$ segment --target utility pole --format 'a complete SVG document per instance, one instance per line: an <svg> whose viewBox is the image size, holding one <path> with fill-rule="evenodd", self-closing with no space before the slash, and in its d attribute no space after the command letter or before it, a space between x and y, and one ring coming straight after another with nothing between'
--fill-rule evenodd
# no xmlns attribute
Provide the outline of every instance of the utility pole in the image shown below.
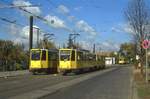
<svg viewBox="0 0 150 99"><path fill-rule="evenodd" d="M69 34L68 44L68 48L74 48L75 41L76 37L80 35L81 34L75 33L73 34Z"/></svg>
<svg viewBox="0 0 150 99"><path fill-rule="evenodd" d="M39 33L40 31L38 27L37 32L37 46L39 49Z"/></svg>
<svg viewBox="0 0 150 99"><path fill-rule="evenodd" d="M49 34L51 33L45 33L44 35L44 39L43 39L45 47L46 48L47 48L48 40L48 39L52 40L52 37L55 35L53 33Z"/></svg>
<svg viewBox="0 0 150 99"><path fill-rule="evenodd" d="M31 48L32 50L33 40L33 16L30 16L30 23L29 36L29 52Z"/></svg>
<svg viewBox="0 0 150 99"><path fill-rule="evenodd" d="M146 68L145 66L146 70L145 69L146 77L146 83L148 83L148 59L147 55L148 57L147 53L147 49L145 49L146 53Z"/></svg>
<svg viewBox="0 0 150 99"><path fill-rule="evenodd" d="M95 43L93 46L93 53L95 53Z"/></svg>
<svg viewBox="0 0 150 99"><path fill-rule="evenodd" d="M37 46L35 47L39 48L39 41L40 29L37 27L32 27L34 28L38 31L36 32L37 34Z"/></svg>
<svg viewBox="0 0 150 99"><path fill-rule="evenodd" d="M148 63L147 50L149 48L150 44L149 40L145 39L147 40L143 40L142 45L142 46L145 50L145 55L146 53L145 57L146 55L146 63L145 61L146 65L145 63L146 66L145 67L146 79L145 78L147 84L148 82Z"/></svg>
<svg viewBox="0 0 150 99"><path fill-rule="evenodd" d="M68 44L68 48L72 48L73 47L73 43L72 36L73 35L69 34L69 38L68 42L69 40Z"/></svg>

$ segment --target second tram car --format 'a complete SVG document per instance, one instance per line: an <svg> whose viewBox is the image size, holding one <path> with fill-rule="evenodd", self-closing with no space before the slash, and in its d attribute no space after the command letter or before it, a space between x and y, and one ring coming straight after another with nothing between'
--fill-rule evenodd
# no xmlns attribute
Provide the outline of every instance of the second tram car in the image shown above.
<svg viewBox="0 0 150 99"><path fill-rule="evenodd" d="M105 68L105 63L104 58L101 57L95 54L91 53L87 50L71 49L60 49L59 52L59 69L61 73L62 71L64 75L65 74L69 72L80 71L84 70L85 69L96 69Z"/></svg>

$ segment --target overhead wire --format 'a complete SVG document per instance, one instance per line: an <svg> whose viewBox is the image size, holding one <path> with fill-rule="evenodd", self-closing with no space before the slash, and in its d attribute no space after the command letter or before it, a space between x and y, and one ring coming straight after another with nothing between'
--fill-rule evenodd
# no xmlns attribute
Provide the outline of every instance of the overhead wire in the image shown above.
<svg viewBox="0 0 150 99"><path fill-rule="evenodd" d="M10 6L14 6L13 7L23 11L30 14L38 19L39 19L47 23L48 23L50 22L43 17L39 15L37 15L27 10L20 6L15 6L14 4L10 4ZM46 0L49 1L51 5L55 8L59 8L50 0ZM2 19L11 23L12 23L16 24L13 22L9 21L5 19ZM68 17L69 15L70 17L70 13L66 14L68 15L64 14L64 15ZM76 18L76 20L77 20L77 19Z"/></svg>
<svg viewBox="0 0 150 99"><path fill-rule="evenodd" d="M14 5L16 6L12 5L1 5L0 8L10 8L23 7L37 7L39 5Z"/></svg>
<svg viewBox="0 0 150 99"><path fill-rule="evenodd" d="M7 5L11 7L12 5L12 7L20 10L25 12L29 14L32 14L30 15L38 19L48 23L50 21L47 20L43 17L35 14L25 9L24 10L24 6L17 6L13 4L11 4ZM24 26L24 25L17 23L15 22L17 21L12 21L8 19L1 17L0 16L0 20L10 23L17 25L19 25ZM31 4L30 7L36 6L34 5L32 6ZM44 31L42 30L42 32L46 32ZM26 7L28 7L27 5Z"/></svg>
<svg viewBox="0 0 150 99"><path fill-rule="evenodd" d="M17 23L16 24L16 20L13 20L13 21L6 18L0 16L0 20L4 21L8 23L14 24L20 26L25 26L23 24Z"/></svg>
<svg viewBox="0 0 150 99"><path fill-rule="evenodd" d="M17 6L13 4L8 4L8 6L14 6L12 7L23 11L30 14L38 19L42 20L43 21L48 22L46 19L39 15L37 15L25 9L23 9L25 8L21 6ZM31 5L30 4L30 8L32 6L32 7L36 5Z"/></svg>

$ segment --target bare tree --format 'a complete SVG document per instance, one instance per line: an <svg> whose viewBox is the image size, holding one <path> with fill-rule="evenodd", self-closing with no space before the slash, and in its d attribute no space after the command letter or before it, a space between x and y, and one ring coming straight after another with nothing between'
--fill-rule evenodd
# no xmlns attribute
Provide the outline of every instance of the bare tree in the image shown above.
<svg viewBox="0 0 150 99"><path fill-rule="evenodd" d="M145 3L145 0L130 0L127 8L125 11L125 18L126 18L129 25L134 32L133 36L133 40L136 45L137 50L136 48L137 55L138 53L140 57L140 60L139 60L141 64L141 71L142 75L143 73L144 57L145 53L144 49L143 49L141 44L143 40L147 38L147 32L146 28L149 24L150 19L149 14L148 8Z"/></svg>

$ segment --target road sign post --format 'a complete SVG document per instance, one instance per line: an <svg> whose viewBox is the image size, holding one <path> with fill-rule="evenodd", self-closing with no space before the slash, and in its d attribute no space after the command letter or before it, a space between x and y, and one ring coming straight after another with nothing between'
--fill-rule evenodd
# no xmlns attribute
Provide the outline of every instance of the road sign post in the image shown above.
<svg viewBox="0 0 150 99"><path fill-rule="evenodd" d="M147 54L147 48L146 50L146 83L148 83L148 67Z"/></svg>
<svg viewBox="0 0 150 99"><path fill-rule="evenodd" d="M147 84L148 82L148 66L147 53L147 49L149 48L150 44L148 40L144 40L142 43L143 48L145 49L145 52L146 56L145 54L146 58L146 62L145 66L146 64L145 68L146 80L145 78Z"/></svg>

